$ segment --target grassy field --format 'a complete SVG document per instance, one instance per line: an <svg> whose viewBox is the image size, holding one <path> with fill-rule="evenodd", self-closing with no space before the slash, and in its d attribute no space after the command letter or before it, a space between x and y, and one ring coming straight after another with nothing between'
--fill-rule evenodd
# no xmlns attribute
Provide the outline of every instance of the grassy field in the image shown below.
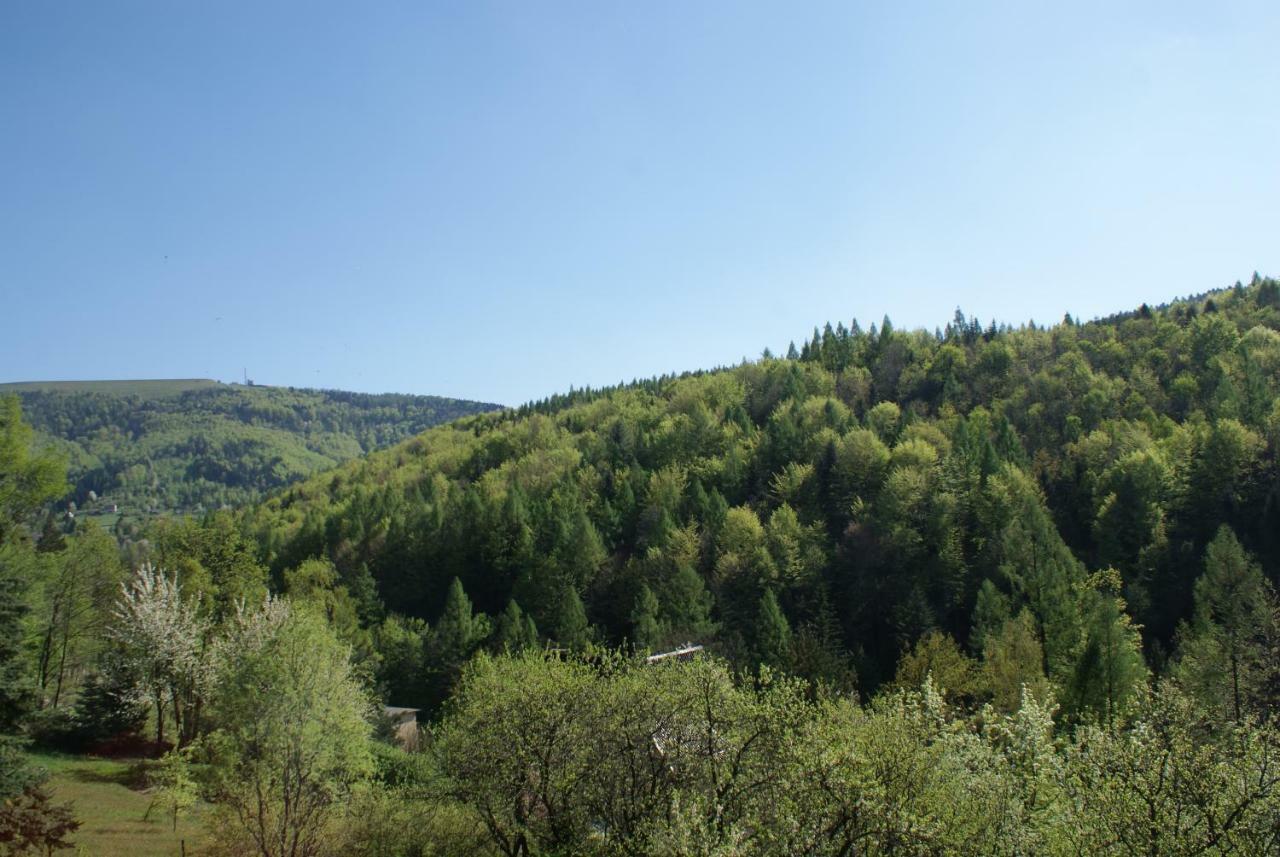
<svg viewBox="0 0 1280 857"><path fill-rule="evenodd" d="M188 391L218 386L218 381L207 379L158 379L154 380L96 380L74 381L43 381L0 383L0 394L31 392L58 392L62 393L93 392L124 396L134 395L144 398L162 398L176 396Z"/></svg>
<svg viewBox="0 0 1280 857"><path fill-rule="evenodd" d="M134 761L50 754L32 754L32 761L50 773L49 784L57 800L71 802L76 816L83 824L73 837L77 850L57 853L96 855L103 857L174 857L182 854L183 843L188 855L198 855L205 838L199 819L201 806L179 816L176 832L158 808L152 812L148 820L143 820L153 796L139 787L134 774Z"/></svg>

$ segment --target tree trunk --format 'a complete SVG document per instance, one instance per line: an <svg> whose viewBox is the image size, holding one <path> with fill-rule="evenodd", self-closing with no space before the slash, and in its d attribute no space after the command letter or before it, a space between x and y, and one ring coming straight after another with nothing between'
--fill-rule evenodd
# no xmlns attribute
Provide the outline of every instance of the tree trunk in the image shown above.
<svg viewBox="0 0 1280 857"><path fill-rule="evenodd" d="M163 744L164 738L164 704L162 692L158 690L154 694L154 702L156 709L156 739L157 745Z"/></svg>

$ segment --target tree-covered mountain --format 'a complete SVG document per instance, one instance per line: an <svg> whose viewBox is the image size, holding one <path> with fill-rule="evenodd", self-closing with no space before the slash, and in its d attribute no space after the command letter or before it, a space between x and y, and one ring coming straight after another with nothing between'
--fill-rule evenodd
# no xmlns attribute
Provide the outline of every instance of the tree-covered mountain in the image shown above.
<svg viewBox="0 0 1280 857"><path fill-rule="evenodd" d="M193 512L247 504L282 486L458 417L496 409L497 405L431 396L358 394L340 391L233 385L198 380L22 383L0 385L0 394L17 393L26 419L36 430L40 439L67 457L72 490L67 498L87 514L106 513L110 524L118 515L139 516L157 512Z"/></svg>
<svg viewBox="0 0 1280 857"><path fill-rule="evenodd" d="M1105 715L1194 630L1194 611L1211 541L1243 568L1255 557L1267 581L1280 575L1280 283L1256 277L1253 283L1085 323L985 325L961 313L936 332L897 330L890 322L828 326L785 357L607 389L579 391L520 409L462 419L292 486L246 514L244 532L258 540L278 581L310 558L331 562L370 622L387 613L398 634L418 618L432 624L424 677L387 666L400 700L429 703L443 694L454 666L478 646L530 635L572 647L591 640L661 647L693 639L741 663L769 662L814 680L871 691L904 670L928 671L937 657L985 667L970 689L976 698L1016 699L1020 685L1055 687L1068 713Z"/></svg>

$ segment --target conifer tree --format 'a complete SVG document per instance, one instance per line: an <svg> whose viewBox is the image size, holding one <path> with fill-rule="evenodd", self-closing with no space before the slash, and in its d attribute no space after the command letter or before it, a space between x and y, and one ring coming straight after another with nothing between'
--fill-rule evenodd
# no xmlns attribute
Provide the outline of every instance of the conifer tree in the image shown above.
<svg viewBox="0 0 1280 857"><path fill-rule="evenodd" d="M567 587L559 601L556 612L556 638L559 643L569 649L578 650L584 649L591 641L591 632L583 603L576 590L571 587Z"/></svg>
<svg viewBox="0 0 1280 857"><path fill-rule="evenodd" d="M712 598L700 574L689 563L678 563L667 582L663 615L664 624L677 636L693 641L704 639L715 631L715 626L710 617Z"/></svg>
<svg viewBox="0 0 1280 857"><path fill-rule="evenodd" d="M996 629L985 634L983 645L983 681L997 709L1007 712L1016 711L1023 702L1024 693L1041 703L1047 699L1049 687L1044 671L1044 655L1033 617L1025 608L1016 617L1006 620Z"/></svg>
<svg viewBox="0 0 1280 857"><path fill-rule="evenodd" d="M660 643L665 631L658 617L659 605L657 598L647 585L642 584L631 613L632 639L635 646L642 650L654 650Z"/></svg>
<svg viewBox="0 0 1280 857"><path fill-rule="evenodd" d="M473 614L472 605L463 588L460 580L455 577L448 590L442 614L431 632L428 653L429 691L432 699L438 702L443 701L460 674L462 666L488 634L487 616Z"/></svg>
<svg viewBox="0 0 1280 857"><path fill-rule="evenodd" d="M772 590L767 590L760 601L755 630L755 647L758 662L783 669L789 665L791 658L791 631L790 626Z"/></svg>
<svg viewBox="0 0 1280 857"><path fill-rule="evenodd" d="M1142 657L1140 639L1124 610L1123 602L1109 592L1088 592L1085 613L1085 644L1076 664L1068 691L1072 711L1078 716L1092 714L1108 726L1113 725L1146 677L1146 668Z"/></svg>
<svg viewBox="0 0 1280 857"><path fill-rule="evenodd" d="M523 650L536 647L538 643L536 627L532 619L523 612L516 601L512 598L498 618L494 640L494 646L499 652L506 651L514 654Z"/></svg>
<svg viewBox="0 0 1280 857"><path fill-rule="evenodd" d="M481 635L477 633L477 623L472 609L472 605L463 588L460 580L455 577L451 583L446 598L442 614L434 629L435 644L440 653L463 659L468 656Z"/></svg>
<svg viewBox="0 0 1280 857"><path fill-rule="evenodd" d="M1250 559L1230 528L1224 525L1206 549L1204 572L1194 586L1195 609L1192 622L1180 630L1180 659L1175 673L1186 688L1204 704L1211 707L1226 701L1227 715L1237 722L1241 721L1257 693L1275 671L1273 642L1277 615L1275 598L1259 567Z"/></svg>
<svg viewBox="0 0 1280 857"><path fill-rule="evenodd" d="M24 568L28 568L34 563L22 563L22 552L18 546L0 544L0 733L13 731L22 715L28 711L35 698L34 688L22 649L24 619L28 611L25 600Z"/></svg>

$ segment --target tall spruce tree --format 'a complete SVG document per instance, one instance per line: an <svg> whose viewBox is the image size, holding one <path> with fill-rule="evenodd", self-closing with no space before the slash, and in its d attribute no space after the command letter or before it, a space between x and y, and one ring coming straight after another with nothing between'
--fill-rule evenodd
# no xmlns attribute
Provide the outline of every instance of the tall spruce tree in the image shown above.
<svg viewBox="0 0 1280 857"><path fill-rule="evenodd" d="M515 654L526 649L538 647L537 629L532 617L525 614L516 601L511 599L497 620L493 646L497 651Z"/></svg>
<svg viewBox="0 0 1280 857"><path fill-rule="evenodd" d="M772 590L767 590L760 600L755 629L755 648L758 661L776 668L788 668L791 660L791 629L778 601Z"/></svg>
<svg viewBox="0 0 1280 857"><path fill-rule="evenodd" d="M642 584L639 591L631 614L633 643L640 650L654 650L660 643L665 632L658 616L659 605L656 597L647 585Z"/></svg>
<svg viewBox="0 0 1280 857"><path fill-rule="evenodd" d="M557 606L556 639L562 646L575 650L582 650L591 642L591 631L582 600L574 588L567 586Z"/></svg>
<svg viewBox="0 0 1280 857"><path fill-rule="evenodd" d="M1194 613L1191 623L1182 627L1179 634L1179 660L1174 672L1187 689L1206 706L1213 707L1225 702L1228 716L1239 723L1277 670L1274 660L1277 612L1276 600L1258 565L1251 560L1231 529L1224 524L1205 551L1205 570L1194 586Z"/></svg>

